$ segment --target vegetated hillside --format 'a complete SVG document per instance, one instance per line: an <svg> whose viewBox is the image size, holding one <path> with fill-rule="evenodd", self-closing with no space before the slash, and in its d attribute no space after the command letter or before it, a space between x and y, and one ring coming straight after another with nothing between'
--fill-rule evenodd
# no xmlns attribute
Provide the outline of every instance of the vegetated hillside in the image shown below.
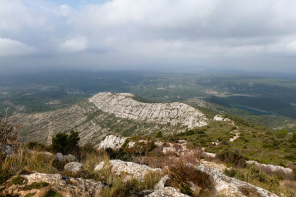
<svg viewBox="0 0 296 197"><path fill-rule="evenodd" d="M164 132L177 132L184 131L189 128L203 126L207 124L207 118L198 110L185 104L179 103L144 103L131 99L135 95L130 94L100 93L87 100L74 105L70 107L47 112L31 114L23 114L19 113L9 117L12 121L17 122L21 125L19 137L19 141L24 142L35 141L49 143L54 135L59 132L66 132L72 129L78 131L81 137L81 143L90 142L97 145L103 137L110 134L118 134L128 136L134 134L143 134L147 135L155 133L160 130Z"/></svg>

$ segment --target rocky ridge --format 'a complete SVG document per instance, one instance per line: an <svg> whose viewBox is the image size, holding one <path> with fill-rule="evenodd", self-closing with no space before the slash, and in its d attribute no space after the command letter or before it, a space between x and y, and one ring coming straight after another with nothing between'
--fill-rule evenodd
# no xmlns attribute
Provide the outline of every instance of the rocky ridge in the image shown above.
<svg viewBox="0 0 296 197"><path fill-rule="evenodd" d="M80 142L83 144L90 142L96 145L106 136L112 134L124 135L143 134L148 134L152 132L156 132L160 130L164 132L181 132L189 128L202 126L207 124L207 119L199 110L182 103L144 103L133 100L134 95L125 93L100 93L87 100L69 107L52 111L32 114L25 114L17 113L10 117L10 120L21 125L19 129L19 141L26 143L30 141L35 141L50 144L53 136L60 132L66 132L72 129L79 132L81 138Z"/></svg>
<svg viewBox="0 0 296 197"><path fill-rule="evenodd" d="M133 99L134 95L127 93L118 93L102 92L90 98L89 101L93 103L101 110L105 112L111 113L118 117L123 118L131 119L139 121L153 122L161 124L169 124L174 125L181 124L185 125L189 128L199 127L207 125L207 118L198 110L186 104L177 102L171 103L145 103L139 102Z"/></svg>

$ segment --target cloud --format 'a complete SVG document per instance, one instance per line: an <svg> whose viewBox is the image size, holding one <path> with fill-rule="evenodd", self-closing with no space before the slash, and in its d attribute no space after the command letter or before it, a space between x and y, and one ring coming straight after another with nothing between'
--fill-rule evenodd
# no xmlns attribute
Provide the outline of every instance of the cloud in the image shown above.
<svg viewBox="0 0 296 197"><path fill-rule="evenodd" d="M77 37L75 38L69 39L65 41L65 42L60 45L59 50L59 51L63 53L80 52L86 50L88 47L88 40L84 37Z"/></svg>
<svg viewBox="0 0 296 197"><path fill-rule="evenodd" d="M13 40L4 38L0 38L0 56L16 56L23 55L34 54L38 52L38 50L34 48L20 42Z"/></svg>
<svg viewBox="0 0 296 197"><path fill-rule="evenodd" d="M0 17L6 20L0 20L0 37L16 42L28 51L38 49L51 58L52 64L61 65L70 65L78 62L82 64L82 60L87 60L87 65L93 66L97 65L99 59L101 65L122 65L124 60L124 65L145 66L151 62L151 64L161 64L171 62L178 62L180 67L185 64L195 65L201 64L245 69L245 66L241 67L237 60L248 59L251 66L246 68L255 68L259 65L268 68L271 62L278 58L279 65L284 65L295 70L290 60L296 57L295 51L296 25L296 1L292 0L187 0L111 0L98 3L94 1L79 1L80 5L71 5L71 1L62 1L58 4L52 3L57 1L42 0L38 1L30 0L2 0L0 10ZM12 56L18 52L9 52ZM76 57L70 59L71 54ZM13 57L10 62L13 64ZM16 51L20 51L17 47ZM77 61L80 57L81 61Z"/></svg>

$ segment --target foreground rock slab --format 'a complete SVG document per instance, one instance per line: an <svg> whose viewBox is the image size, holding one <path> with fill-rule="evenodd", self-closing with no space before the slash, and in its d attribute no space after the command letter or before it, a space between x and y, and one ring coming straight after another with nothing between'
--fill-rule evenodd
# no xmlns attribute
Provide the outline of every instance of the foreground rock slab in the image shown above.
<svg viewBox="0 0 296 197"><path fill-rule="evenodd" d="M20 175L27 180L25 185L13 185L6 189L3 194L5 196L19 196L23 197L29 194L35 193L34 197L35 196L41 197L45 196L49 190L53 190L59 193L64 197L88 197L101 196L101 192L103 188L103 184L90 179L74 178L63 176L59 174L34 173L29 175ZM23 188L34 183L39 183L44 182L48 183L48 186L38 189L33 189L27 190Z"/></svg>

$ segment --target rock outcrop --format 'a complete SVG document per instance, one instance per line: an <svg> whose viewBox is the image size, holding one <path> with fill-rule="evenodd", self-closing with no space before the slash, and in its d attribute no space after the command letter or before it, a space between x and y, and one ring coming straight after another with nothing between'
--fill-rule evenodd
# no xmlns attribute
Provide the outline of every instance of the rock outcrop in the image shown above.
<svg viewBox="0 0 296 197"><path fill-rule="evenodd" d="M206 166L201 165L197 167L197 169L207 173L208 174L212 177L215 185L216 192L218 195L227 196L255 196L274 197L278 197L277 195L259 187L257 187L246 182L233 178L227 176L218 170L217 169L209 168L204 167Z"/></svg>
<svg viewBox="0 0 296 197"><path fill-rule="evenodd" d="M26 181L26 185L13 185L6 189L2 194L6 196L19 196L23 197L35 193L34 196L45 197L49 190L52 190L60 194L65 197L76 197L80 196L87 197L101 196L101 192L103 188L103 184L90 179L77 178L73 178L65 176L58 174L35 173L28 175L21 175ZM42 188L37 189L32 187L32 188L28 190L28 186L34 183L41 183L41 182L49 184Z"/></svg>
<svg viewBox="0 0 296 197"><path fill-rule="evenodd" d="M138 121L152 122L154 123L175 125L179 124L187 126L189 128L199 127L207 125L207 120L203 113L196 109L186 104L181 103L177 102L171 103L145 103L139 102L133 99L134 95L127 93L116 93L105 92L95 95L88 100L93 103L101 110L105 112L111 113L118 117L123 118L132 119Z"/></svg>
<svg viewBox="0 0 296 197"><path fill-rule="evenodd" d="M169 180L169 175L165 175L165 176L161 178L159 182L154 186L154 191L148 195L145 196L148 197L165 197L163 196L170 197L189 197L189 196L182 193L177 189L172 187L165 187L166 182Z"/></svg>
<svg viewBox="0 0 296 197"><path fill-rule="evenodd" d="M122 146L128 138L126 137L119 137L112 135L107 136L101 143L100 143L98 148L106 149L107 148L118 149L122 147ZM132 142L129 142L128 147L133 147L135 143L135 142L130 141Z"/></svg>
<svg viewBox="0 0 296 197"><path fill-rule="evenodd" d="M282 166L277 166L270 164L262 164L255 161L250 160L250 161L245 162L248 164L254 164L256 167L261 168L268 169L269 171L276 172L281 172L288 175L293 176L293 170L289 168L286 168Z"/></svg>
<svg viewBox="0 0 296 197"><path fill-rule="evenodd" d="M126 162L119 160L110 160L110 164L112 172L113 172L117 175L119 175L123 173L126 173L127 175L125 179L126 180L133 178L140 180L142 180L148 172L149 173L160 173L162 169L158 168L151 168L148 166L139 164L132 162ZM102 162L96 166L94 170L97 171L102 170L105 166L109 165L104 162Z"/></svg>

